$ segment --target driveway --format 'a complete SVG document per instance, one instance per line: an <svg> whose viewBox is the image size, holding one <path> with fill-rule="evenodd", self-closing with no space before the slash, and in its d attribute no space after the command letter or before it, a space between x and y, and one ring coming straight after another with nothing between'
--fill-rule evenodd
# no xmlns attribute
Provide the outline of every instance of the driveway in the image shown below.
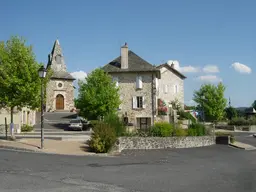
<svg viewBox="0 0 256 192"><path fill-rule="evenodd" d="M67 191L78 192L82 191L91 192L108 191L114 192L118 191L169 192L182 192L186 191L191 192L216 192L237 191L250 192L255 191L256 185L256 151L247 151L236 149L222 145L217 145L208 147L187 149L157 150L147 151L143 150L137 151L125 151L120 157L102 157L90 156L84 157L62 156L29 153L15 152L0 150L0 181L1 191L6 192L14 191L27 192L37 191L40 192Z"/></svg>
<svg viewBox="0 0 256 192"><path fill-rule="evenodd" d="M50 131L52 130L53 131L67 130L69 123L70 120L76 118L77 116L77 114L76 113L64 112L48 112L44 113L44 127ZM40 129L40 122L41 114L39 113L38 112L36 116L37 122L35 126L33 126L37 129Z"/></svg>

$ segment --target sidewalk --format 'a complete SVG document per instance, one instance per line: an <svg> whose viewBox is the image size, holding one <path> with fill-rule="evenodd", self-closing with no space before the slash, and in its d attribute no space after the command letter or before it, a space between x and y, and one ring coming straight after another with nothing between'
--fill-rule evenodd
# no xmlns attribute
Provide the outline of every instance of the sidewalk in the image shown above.
<svg viewBox="0 0 256 192"><path fill-rule="evenodd" d="M233 147L240 148L238 149L251 150L255 150L256 148L256 147L255 147L251 145L236 141L233 143L228 144Z"/></svg>
<svg viewBox="0 0 256 192"><path fill-rule="evenodd" d="M19 139L21 140L12 141L0 140L0 148L12 149L17 150L32 152L37 152L54 154L69 155L83 156L88 155L99 155L88 151L88 146L84 143L86 142L78 141L63 141L47 139L44 140L44 148L42 151L40 148L41 144L41 140L39 139ZM98 154L102 156L108 156L105 154Z"/></svg>

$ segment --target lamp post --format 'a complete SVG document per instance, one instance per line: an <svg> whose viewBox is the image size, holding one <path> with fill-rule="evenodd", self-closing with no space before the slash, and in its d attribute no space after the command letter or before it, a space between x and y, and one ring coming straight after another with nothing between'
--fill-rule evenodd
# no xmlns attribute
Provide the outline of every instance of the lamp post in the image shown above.
<svg viewBox="0 0 256 192"><path fill-rule="evenodd" d="M201 97L203 101L202 104L202 116L203 122L204 124L205 118L204 105L205 96L204 95Z"/></svg>
<svg viewBox="0 0 256 192"><path fill-rule="evenodd" d="M43 65L42 68L41 66L38 72L39 76L41 79L41 149L45 148L44 147L44 129L43 131L44 125L44 121L43 123L44 119L44 94L43 85L43 81L46 75L46 71L47 72L45 68L44 67Z"/></svg>

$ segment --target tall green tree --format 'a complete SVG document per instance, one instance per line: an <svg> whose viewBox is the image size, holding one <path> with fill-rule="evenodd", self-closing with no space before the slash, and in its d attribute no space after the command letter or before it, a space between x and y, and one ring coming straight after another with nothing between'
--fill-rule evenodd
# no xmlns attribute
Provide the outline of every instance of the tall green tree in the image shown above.
<svg viewBox="0 0 256 192"><path fill-rule="evenodd" d="M225 109L226 117L230 120L237 117L238 116L238 112L237 111L234 107L230 106Z"/></svg>
<svg viewBox="0 0 256 192"><path fill-rule="evenodd" d="M120 104L121 103L118 91L118 87L117 89L115 82L112 82L112 80L111 76L104 72L102 69L98 68L93 71L86 77L85 81L80 81L79 84L80 88L79 89L79 93L78 97L76 101L78 109L80 109L80 114L84 117L90 119L96 119L97 117L106 115L115 112Z"/></svg>
<svg viewBox="0 0 256 192"><path fill-rule="evenodd" d="M14 36L5 42L0 42L0 102L2 107L6 107L10 109L11 115L11 126L13 123L13 111L16 106L19 109L26 106L33 109L38 107L40 104L40 79L38 75L38 70L41 65L37 63L31 46L27 46L25 39L20 37Z"/></svg>
<svg viewBox="0 0 256 192"><path fill-rule="evenodd" d="M227 99L224 97L225 87L222 83L220 83L216 86L212 84L203 84L199 90L194 92L194 96L193 99L199 106L204 112L206 119L206 120L213 121L217 121L221 120L224 116L225 115L225 111L224 111L227 104Z"/></svg>

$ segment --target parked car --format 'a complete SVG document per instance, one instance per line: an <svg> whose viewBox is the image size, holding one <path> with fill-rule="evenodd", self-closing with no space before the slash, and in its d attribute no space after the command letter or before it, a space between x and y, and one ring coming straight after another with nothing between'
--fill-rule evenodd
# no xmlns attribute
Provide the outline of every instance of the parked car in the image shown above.
<svg viewBox="0 0 256 192"><path fill-rule="evenodd" d="M84 119L79 117L80 118L73 119L70 121L69 130L81 130L81 131L90 129L91 125L90 127L90 122Z"/></svg>

